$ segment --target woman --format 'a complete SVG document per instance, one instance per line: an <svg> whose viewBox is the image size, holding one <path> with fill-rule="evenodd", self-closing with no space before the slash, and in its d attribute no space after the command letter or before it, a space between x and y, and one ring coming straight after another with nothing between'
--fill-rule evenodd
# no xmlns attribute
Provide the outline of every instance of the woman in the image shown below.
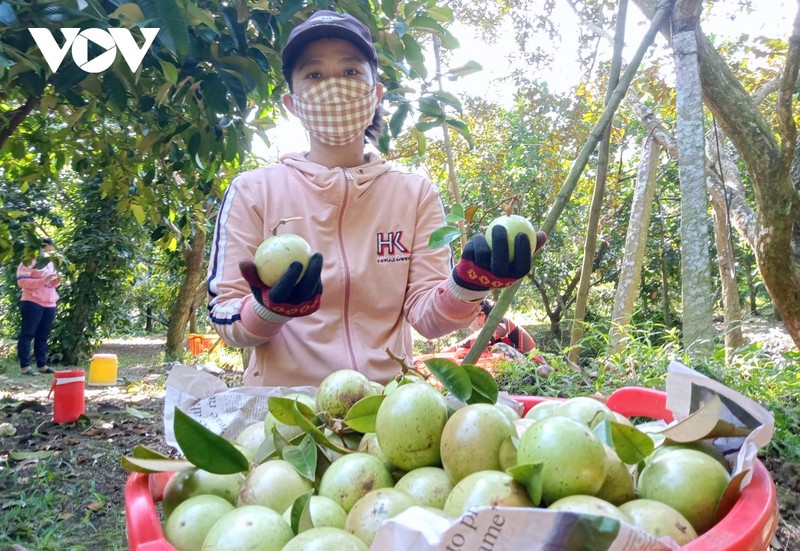
<svg viewBox="0 0 800 551"><path fill-rule="evenodd" d="M368 29L352 16L321 9L292 31L282 52L283 71L291 91L282 99L288 111L298 117L308 132L311 146L307 152L285 155L277 165L246 172L233 179L223 199L214 234L208 278L210 320L228 345L255 348L244 376L246 385L317 385L330 372L340 369L356 369L372 380L385 382L395 375L399 367L386 351L412 359L411 326L427 338L435 338L470 325L490 289L509 286L530 271L532 245L525 234L515 236L516 258L510 262L505 228L497 228L490 249L483 235L471 238L455 268L448 248L428 249L431 232L445 225L443 206L436 187L426 178L398 170L374 153L365 153L365 137L376 141L383 133L381 101L384 90L377 76L377 55ZM272 289L260 282L252 259L257 246L279 225L278 231L300 234L315 251L303 276L301 263L290 265ZM547 236L539 234L535 249L543 246Z"/></svg>
<svg viewBox="0 0 800 551"><path fill-rule="evenodd" d="M59 295L56 289L59 286L61 279L48 255L54 251L53 239L45 238L42 242L42 257L38 260L33 260L28 264L20 263L17 269L17 282L22 290L20 309L22 321L17 346L19 360L22 373L31 375L37 372L46 374L55 373L53 369L47 366L48 341L55 317ZM31 341L33 341L34 356L36 363L36 372L31 365Z"/></svg>

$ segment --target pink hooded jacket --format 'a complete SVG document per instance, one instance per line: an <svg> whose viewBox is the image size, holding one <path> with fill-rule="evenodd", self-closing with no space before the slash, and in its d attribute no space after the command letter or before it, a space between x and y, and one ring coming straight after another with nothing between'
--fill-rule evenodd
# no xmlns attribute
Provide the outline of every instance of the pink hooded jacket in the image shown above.
<svg viewBox="0 0 800 551"><path fill-rule="evenodd" d="M33 302L44 307L55 307L59 298L56 287L47 281L48 276L56 274L55 266L52 262L49 263L41 269L35 269L35 260L27 266L21 262L17 268L17 282L22 290L21 300Z"/></svg>
<svg viewBox="0 0 800 551"><path fill-rule="evenodd" d="M437 188L426 178L399 171L378 156L370 155L366 164L348 169L326 167L307 161L302 153L284 156L278 165L245 172L234 179L224 195L216 224L208 273L209 312L212 324L227 344L238 347L256 347L244 377L247 385L281 386L316 385L335 369L355 369L375 381L385 382L399 372L400 366L387 353L387 349L413 366L411 326L426 338L436 338L467 326L476 316L485 293L456 288L450 276L452 256L448 247L429 249L430 233L444 225L444 212ZM282 218L303 216L279 227L278 232L297 233L323 255L321 307L315 313L281 323L265 321L254 311L251 290L240 274L238 261L253 257L255 250Z"/></svg>

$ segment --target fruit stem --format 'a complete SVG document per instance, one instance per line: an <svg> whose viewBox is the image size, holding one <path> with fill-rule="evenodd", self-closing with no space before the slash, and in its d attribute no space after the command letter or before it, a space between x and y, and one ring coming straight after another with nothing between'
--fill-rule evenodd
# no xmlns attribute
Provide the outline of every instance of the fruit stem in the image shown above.
<svg viewBox="0 0 800 551"><path fill-rule="evenodd" d="M295 216L293 217L289 217L280 219L280 220L276 225L272 227L270 231L273 236L277 235L277 230L279 226L293 220L300 220L304 217L300 216Z"/></svg>

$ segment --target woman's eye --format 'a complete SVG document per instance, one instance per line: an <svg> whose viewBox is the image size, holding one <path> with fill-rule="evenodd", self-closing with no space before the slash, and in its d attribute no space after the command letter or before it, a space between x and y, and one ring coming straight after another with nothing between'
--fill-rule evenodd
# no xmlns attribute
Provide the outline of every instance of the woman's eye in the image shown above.
<svg viewBox="0 0 800 551"><path fill-rule="evenodd" d="M306 79L317 79L321 78L321 74L318 72L310 72L306 77Z"/></svg>
<svg viewBox="0 0 800 551"><path fill-rule="evenodd" d="M345 71L345 75L348 76L357 76L359 73L360 72L356 69L348 69Z"/></svg>

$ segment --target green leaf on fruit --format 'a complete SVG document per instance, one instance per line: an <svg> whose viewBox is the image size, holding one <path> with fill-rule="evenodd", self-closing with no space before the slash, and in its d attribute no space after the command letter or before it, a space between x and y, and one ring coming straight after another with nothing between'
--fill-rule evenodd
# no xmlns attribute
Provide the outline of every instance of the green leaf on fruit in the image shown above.
<svg viewBox="0 0 800 551"><path fill-rule="evenodd" d="M351 406L344 418L345 424L354 430L362 433L375 432L375 420L377 412L386 395L372 395L361 399Z"/></svg>
<svg viewBox="0 0 800 551"><path fill-rule="evenodd" d="M327 448L342 454L348 454L354 451L336 444L326 437L322 431L297 408L303 405L290 399L294 403L291 412L295 422L292 424L299 426L319 444Z"/></svg>
<svg viewBox="0 0 800 551"><path fill-rule="evenodd" d="M296 418L293 412L294 406L296 403L300 413L308 420L312 420L316 417L316 413L307 405L293 398L277 397L270 397L268 401L268 407L270 412L274 416L276 420L288 425L297 426Z"/></svg>
<svg viewBox="0 0 800 551"><path fill-rule="evenodd" d="M542 496L543 476L542 478L543 463L530 464L517 465L506 470L506 472L517 482L524 485L529 495L534 506L538 507L541 502Z"/></svg>
<svg viewBox="0 0 800 551"><path fill-rule="evenodd" d="M168 456L162 454L146 446L142 445L136 445L132 451L132 455L134 458L145 459L154 459L171 460Z"/></svg>
<svg viewBox="0 0 800 551"><path fill-rule="evenodd" d="M248 459L230 442L223 437L216 434L194 419L179 409L175 407L173 427L175 438L186 459L196 466L200 468L215 474L230 474L247 471L250 467Z"/></svg>
<svg viewBox="0 0 800 551"><path fill-rule="evenodd" d="M465 371L470 379L472 387L472 392L470 397L467 401L468 404L483 403L495 404L499 393L499 389L496 381L490 373L479 367L472 365L462 365L461 366Z"/></svg>
<svg viewBox="0 0 800 551"><path fill-rule="evenodd" d="M463 367L449 360L440 358L432 358L424 362L430 371L442 384L446 390L459 400L466 402L470 399L473 390L471 377Z"/></svg>
<svg viewBox="0 0 800 551"><path fill-rule="evenodd" d="M284 447L281 453L284 460L291 464L294 469L303 477L313 482L315 479L315 475L317 463L317 446L312 436L307 433L298 445L288 445Z"/></svg>
<svg viewBox="0 0 800 551"><path fill-rule="evenodd" d="M428 248L433 249L448 245L457 239L461 237L461 231L458 227L446 226L435 230L434 230L429 239Z"/></svg>
<svg viewBox="0 0 800 551"><path fill-rule="evenodd" d="M310 513L310 502L311 496L315 493L311 489L310 491L298 497L293 503L291 511L291 524L293 531L297 534L308 529L313 528L313 524Z"/></svg>
<svg viewBox="0 0 800 551"><path fill-rule="evenodd" d="M654 441L646 434L632 426L614 421L606 420L595 427L594 431L603 441L612 446L623 463L630 465L637 464L642 461L654 451Z"/></svg>
<svg viewBox="0 0 800 551"><path fill-rule="evenodd" d="M186 460L170 459L152 459L140 458L129 456L123 456L121 460L121 464L123 468L131 472L147 473L170 472L189 469L196 465Z"/></svg>

